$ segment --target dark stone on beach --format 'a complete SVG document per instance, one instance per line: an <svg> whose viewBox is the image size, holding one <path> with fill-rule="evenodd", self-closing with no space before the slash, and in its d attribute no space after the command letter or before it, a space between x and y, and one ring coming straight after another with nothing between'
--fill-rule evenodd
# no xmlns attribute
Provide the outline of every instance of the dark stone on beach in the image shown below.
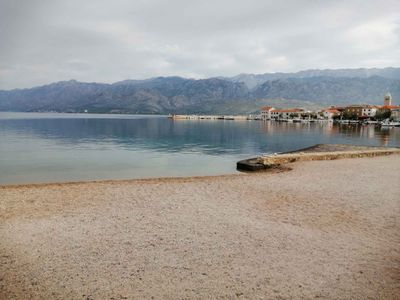
<svg viewBox="0 0 400 300"><path fill-rule="evenodd" d="M252 159L248 159L237 162L237 169L243 171L258 171L268 169L272 167L272 166L261 163L258 158L250 158Z"/></svg>

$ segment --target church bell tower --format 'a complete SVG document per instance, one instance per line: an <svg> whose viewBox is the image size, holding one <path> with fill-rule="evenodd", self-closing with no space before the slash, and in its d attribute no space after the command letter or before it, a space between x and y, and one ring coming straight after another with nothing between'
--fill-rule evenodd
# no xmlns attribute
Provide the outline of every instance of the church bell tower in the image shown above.
<svg viewBox="0 0 400 300"><path fill-rule="evenodd" d="M384 98L384 106L391 106L392 104L392 97L390 93L387 93Z"/></svg>

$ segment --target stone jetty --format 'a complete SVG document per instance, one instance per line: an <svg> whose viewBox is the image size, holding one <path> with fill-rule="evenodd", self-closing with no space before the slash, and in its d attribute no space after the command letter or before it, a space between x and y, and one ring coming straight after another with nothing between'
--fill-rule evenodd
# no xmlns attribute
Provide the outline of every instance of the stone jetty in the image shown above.
<svg viewBox="0 0 400 300"><path fill-rule="evenodd" d="M400 154L400 148L396 148L363 146L359 146L338 144L319 144L306 148L294 151L263 156L248 159L237 162L237 169L245 171L257 171L279 167L279 166L290 163L300 161L325 160L331 160L349 158L371 157L395 154Z"/></svg>

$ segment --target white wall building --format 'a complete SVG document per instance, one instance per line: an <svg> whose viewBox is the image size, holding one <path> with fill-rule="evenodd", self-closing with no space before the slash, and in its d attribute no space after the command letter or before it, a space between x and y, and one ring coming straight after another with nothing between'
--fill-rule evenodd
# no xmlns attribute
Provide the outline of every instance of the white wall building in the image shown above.
<svg viewBox="0 0 400 300"><path fill-rule="evenodd" d="M276 119L287 119L292 118L293 115L296 118L300 118L302 113L305 111L302 109L289 109L277 110L273 109L270 113L271 113L271 118Z"/></svg>
<svg viewBox="0 0 400 300"><path fill-rule="evenodd" d="M394 108L396 109L392 109L391 112L391 118L395 121L400 121L400 108Z"/></svg>
<svg viewBox="0 0 400 300"><path fill-rule="evenodd" d="M371 106L367 106L362 108L362 116L367 117L373 117L375 116L378 109L376 108L378 107Z"/></svg>
<svg viewBox="0 0 400 300"><path fill-rule="evenodd" d="M267 107L262 107L261 110L261 116L262 120L270 120L272 117L271 111L275 110L274 109L273 107L265 106Z"/></svg>
<svg viewBox="0 0 400 300"><path fill-rule="evenodd" d="M328 109L322 110L322 114L325 119L332 119L335 115L339 115L341 113L336 109L330 108L332 109Z"/></svg>

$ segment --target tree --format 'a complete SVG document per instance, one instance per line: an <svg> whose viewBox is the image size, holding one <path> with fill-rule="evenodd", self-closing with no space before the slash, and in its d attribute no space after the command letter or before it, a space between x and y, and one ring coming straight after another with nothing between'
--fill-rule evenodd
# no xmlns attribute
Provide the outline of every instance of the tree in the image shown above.
<svg viewBox="0 0 400 300"><path fill-rule="evenodd" d="M343 114L343 119L348 120L353 120L357 119L357 114L353 113L350 113L345 111Z"/></svg>
<svg viewBox="0 0 400 300"><path fill-rule="evenodd" d="M391 111L389 110L381 110L376 112L375 119L379 121L390 118L391 114Z"/></svg>

